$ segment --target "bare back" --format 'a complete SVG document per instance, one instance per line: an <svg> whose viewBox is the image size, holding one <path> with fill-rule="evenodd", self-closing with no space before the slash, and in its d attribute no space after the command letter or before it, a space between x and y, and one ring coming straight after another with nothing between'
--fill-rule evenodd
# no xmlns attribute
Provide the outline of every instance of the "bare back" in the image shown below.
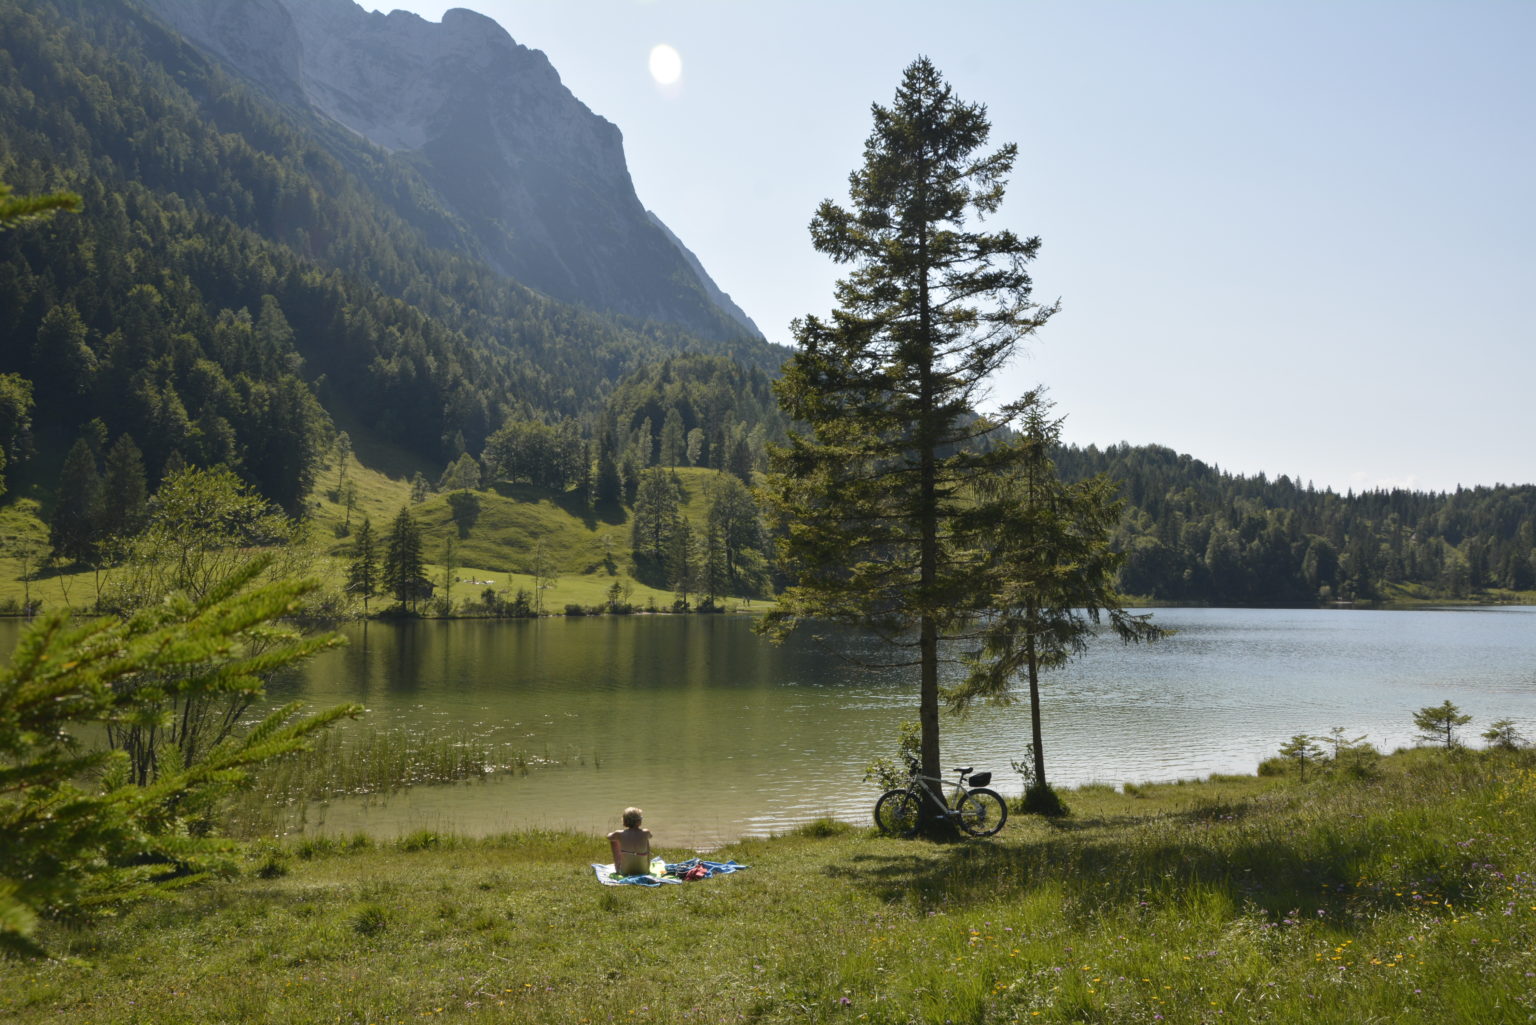
<svg viewBox="0 0 1536 1025"><path fill-rule="evenodd" d="M639 875L649 873L652 856L650 845L651 831L636 827L631 827L614 831L608 835L613 853L615 869L620 875Z"/></svg>

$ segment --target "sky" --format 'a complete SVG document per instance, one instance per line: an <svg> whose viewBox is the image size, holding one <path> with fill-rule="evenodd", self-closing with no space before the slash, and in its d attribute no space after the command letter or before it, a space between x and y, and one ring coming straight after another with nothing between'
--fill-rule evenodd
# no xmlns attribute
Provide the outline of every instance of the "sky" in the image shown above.
<svg viewBox="0 0 1536 1025"><path fill-rule="evenodd" d="M858 0L461 0L457 3L362 0L368 9L408 9L436 22L446 8L466 6L496 19L520 44L544 51L576 97L621 129L635 189L771 339L789 345L794 317L829 313L841 268L812 248L806 226L823 198L847 204L847 177L859 164L873 103L888 104L907 64L927 55L963 100L987 105L994 145L1016 142L1020 153L1002 210L986 222L1044 241L1033 267L1035 299L1063 306L994 385L997 402L1044 384L1073 444L1162 444L1233 473L1279 475L1339 491L1399 487L1421 490L1536 482L1536 319L1536 1L1173 0Z"/></svg>

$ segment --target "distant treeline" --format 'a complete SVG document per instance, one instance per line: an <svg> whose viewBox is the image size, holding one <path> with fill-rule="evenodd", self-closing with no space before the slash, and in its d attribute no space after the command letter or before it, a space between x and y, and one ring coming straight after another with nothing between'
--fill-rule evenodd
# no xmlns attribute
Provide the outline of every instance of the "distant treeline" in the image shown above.
<svg viewBox="0 0 1536 1025"><path fill-rule="evenodd" d="M1125 591L1162 600L1218 604L1301 605L1333 601L1374 601L1386 596L1390 585L1417 585L1425 594L1464 598L1494 589L1536 589L1536 485L1459 488L1452 494L1397 490L1342 494L1301 485L1287 477L1235 476L1161 446L1117 445L1105 449L1068 447L1058 455L1063 474L1076 478L1102 473L1119 482L1127 507L1118 542L1128 555L1120 583Z"/></svg>

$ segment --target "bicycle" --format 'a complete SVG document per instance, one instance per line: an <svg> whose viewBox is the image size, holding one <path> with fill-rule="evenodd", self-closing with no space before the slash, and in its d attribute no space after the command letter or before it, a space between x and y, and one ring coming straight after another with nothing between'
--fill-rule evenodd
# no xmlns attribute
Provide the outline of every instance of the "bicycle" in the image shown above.
<svg viewBox="0 0 1536 1025"><path fill-rule="evenodd" d="M875 823L882 832L904 838L915 835L919 827L921 805L925 794L935 804L946 808L943 815L971 836L992 836L1006 823L1008 809L1003 797L984 786L990 782L991 772L972 774L972 767L953 769L959 775L949 802L931 784L945 785L945 780L922 775L917 762L909 760L909 782L907 786L889 790L878 799L874 811ZM967 788L967 779L973 786Z"/></svg>

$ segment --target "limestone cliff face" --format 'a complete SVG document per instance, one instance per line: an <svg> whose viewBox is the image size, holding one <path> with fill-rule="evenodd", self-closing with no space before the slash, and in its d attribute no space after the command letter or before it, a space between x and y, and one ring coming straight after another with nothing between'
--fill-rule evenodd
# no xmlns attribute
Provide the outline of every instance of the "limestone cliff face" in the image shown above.
<svg viewBox="0 0 1536 1025"><path fill-rule="evenodd" d="M411 163L469 227L487 260L517 280L552 296L587 307L665 322L714 337L745 334L761 337L754 324L717 288L690 252L639 202L627 169L621 132L570 94L543 53L520 45L494 21L466 9L449 10L438 24L406 12L370 13L350 0L142 0L147 6L194 43L283 103L309 107Z"/></svg>

